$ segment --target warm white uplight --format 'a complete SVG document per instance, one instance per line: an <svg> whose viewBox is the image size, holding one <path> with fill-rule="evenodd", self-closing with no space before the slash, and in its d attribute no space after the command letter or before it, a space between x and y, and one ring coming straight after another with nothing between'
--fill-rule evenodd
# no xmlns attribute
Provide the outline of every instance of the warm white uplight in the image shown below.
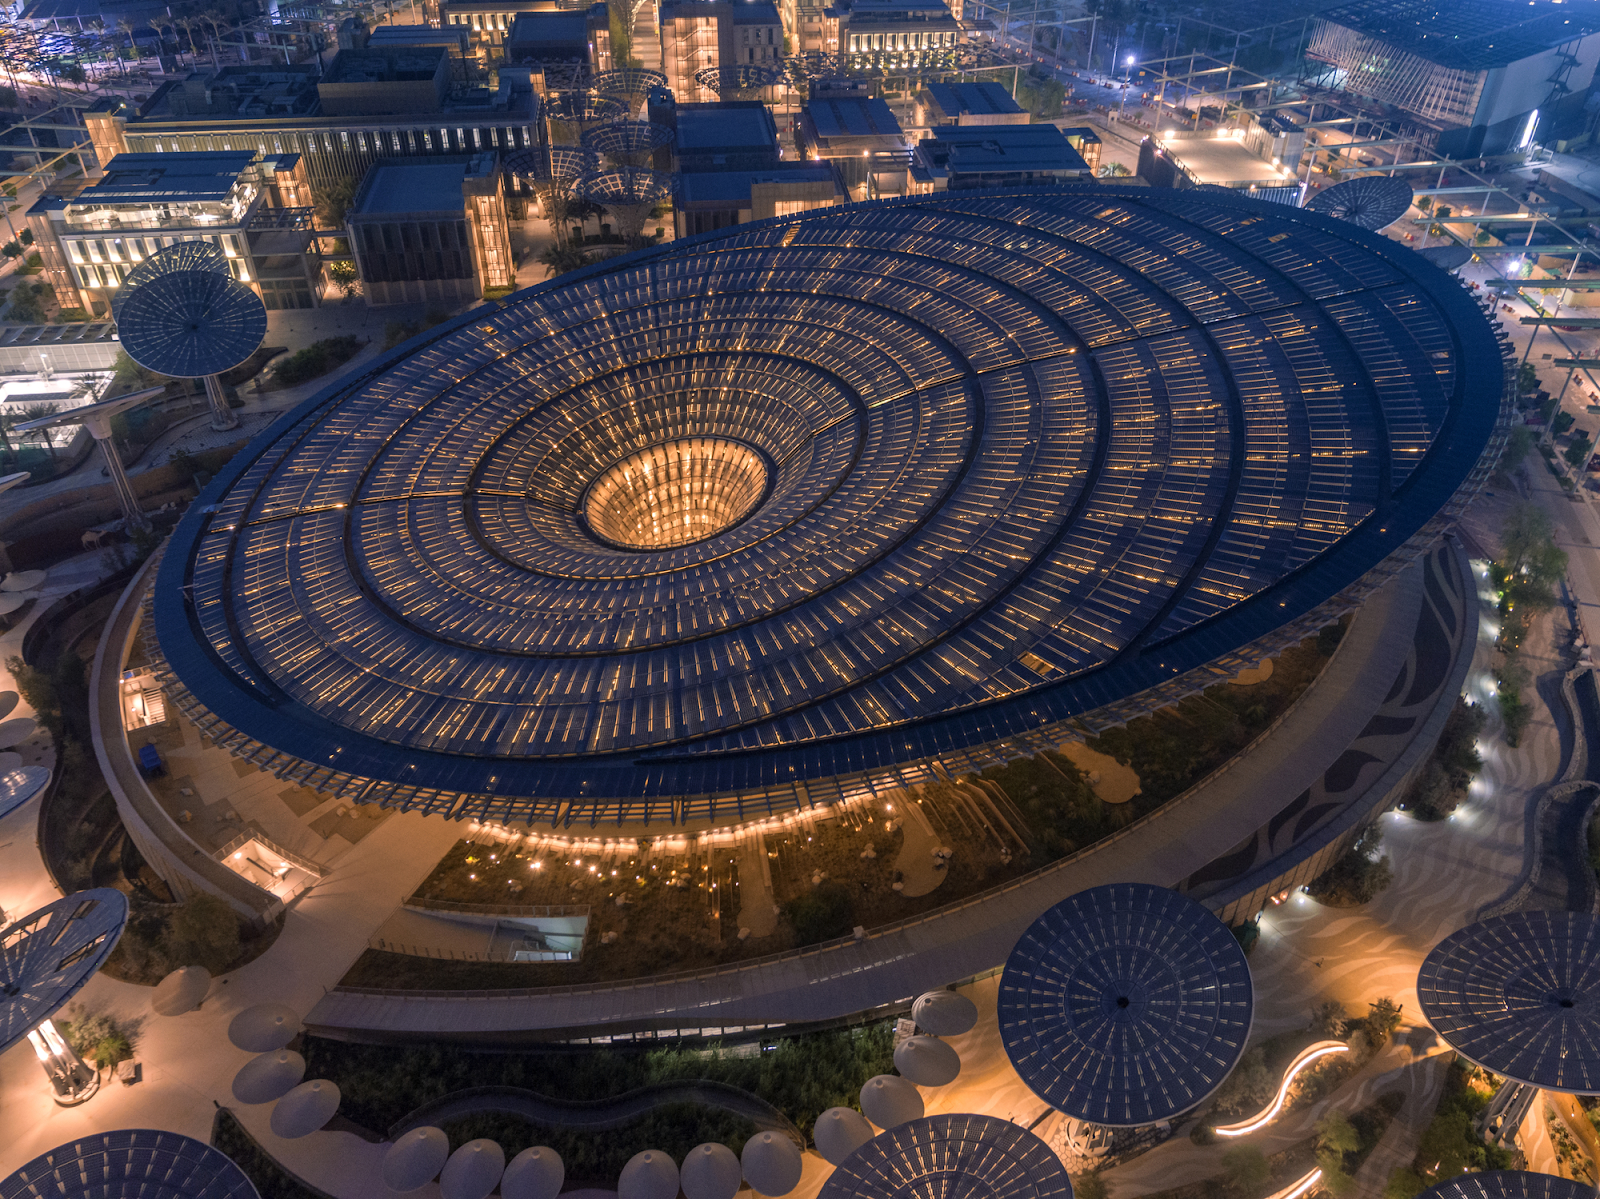
<svg viewBox="0 0 1600 1199"><path fill-rule="evenodd" d="M666 549L707 539L742 520L764 496L768 470L762 456L745 444L721 438L685 438L662 443L635 453L608 468L591 486L584 507L589 527L604 540L628 548L645 550Z"/></svg>

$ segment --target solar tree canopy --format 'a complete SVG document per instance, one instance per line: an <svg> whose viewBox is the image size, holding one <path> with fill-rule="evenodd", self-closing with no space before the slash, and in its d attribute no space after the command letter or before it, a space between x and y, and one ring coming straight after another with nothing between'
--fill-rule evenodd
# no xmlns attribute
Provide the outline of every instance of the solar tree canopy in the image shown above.
<svg viewBox="0 0 1600 1199"><path fill-rule="evenodd" d="M111 887L76 892L47 904L0 931L0 1053L62 1008L84 986L111 953L129 917L127 897Z"/></svg>
<svg viewBox="0 0 1600 1199"><path fill-rule="evenodd" d="M1002 971L997 1014L1006 1051L1019 1075L1038 1096L1067 1115L1103 1126L1140 1126L1169 1118L1200 1103L1225 1080L1242 1054L1253 1018L1253 985L1242 948L1227 927L1205 907L1173 891L1147 884L1113 884L1082 891L1045 912L1019 940Z"/></svg>
<svg viewBox="0 0 1600 1199"><path fill-rule="evenodd" d="M703 68L695 72L694 79L697 84L715 93L723 100L744 98L752 93L776 84L785 78L785 71L781 64L737 63Z"/></svg>
<svg viewBox="0 0 1600 1199"><path fill-rule="evenodd" d="M573 182L598 167L598 159L596 155L580 147L564 146L553 146L543 149L517 151L505 159L505 171L534 184L545 184L555 182Z"/></svg>
<svg viewBox="0 0 1600 1199"><path fill-rule="evenodd" d="M250 288L224 274L207 271L186 271L163 274L132 290L124 299L118 327L122 345L130 357L147 369L176 378L199 378L224 372L249 358L260 345L268 327L265 304Z"/></svg>
<svg viewBox="0 0 1600 1199"><path fill-rule="evenodd" d="M1600 1094L1600 917L1585 912L1525 911L1493 917L1465 927L1441 941L1425 958L1417 979L1421 1011L1439 1036L1460 1054L1494 1074L1548 1090L1580 1094Z"/></svg>
<svg viewBox="0 0 1600 1199"><path fill-rule="evenodd" d="M237 732L238 753L371 803L485 819L662 824L743 820L914 780L1059 743L1071 721L1126 719L1314 631L1417 553L1478 484L1499 417L1505 365L1488 319L1459 283L1400 245L1310 211L1186 191L1094 185L937 195L832 208L719 230L595 264L439 326L289 412L228 464L179 526L158 572L153 622L178 703Z"/></svg>
<svg viewBox="0 0 1600 1199"><path fill-rule="evenodd" d="M195 1139L167 1131L130 1129L91 1134L63 1144L36 1158L0 1182L0 1199L259 1199L254 1186L239 1167L222 1152Z"/></svg>
<svg viewBox="0 0 1600 1199"><path fill-rule="evenodd" d="M670 145L674 139L674 130L655 122L638 120L620 120L596 126L585 131L581 138L582 147L595 154L617 159L630 160Z"/></svg>
<svg viewBox="0 0 1600 1199"><path fill-rule="evenodd" d="M629 67L598 72L593 76L590 86L594 92L622 97L631 109L636 109L653 89L667 87L667 76L659 71L640 67Z"/></svg>
<svg viewBox="0 0 1600 1199"><path fill-rule="evenodd" d="M1474 253L1469 247L1457 244L1424 248L1417 252L1443 270L1454 270L1470 262Z"/></svg>
<svg viewBox="0 0 1600 1199"><path fill-rule="evenodd" d="M1404 215L1412 203L1413 191L1403 178L1384 176L1360 176L1337 183L1309 198L1305 204L1306 208L1326 214L1374 232L1382 230Z"/></svg>
<svg viewBox="0 0 1600 1199"><path fill-rule="evenodd" d="M1523 1171L1502 1170L1461 1175L1422 1192L1418 1199L1594 1199L1594 1187L1553 1175Z"/></svg>
<svg viewBox="0 0 1600 1199"><path fill-rule="evenodd" d="M1059 1158L1037 1135L1007 1120L983 1115L947 1114L916 1119L873 1137L838 1164L821 1188L818 1199L944 1199L951 1194L981 1196L987 1199L1072 1199L1072 1184Z"/></svg>
<svg viewBox="0 0 1600 1199"><path fill-rule="evenodd" d="M147 257L130 271L120 287L111 294L112 321L118 321L125 300L138 287L164 274L192 271L208 272L231 275L227 257L217 246L208 241L193 239L177 242Z"/></svg>

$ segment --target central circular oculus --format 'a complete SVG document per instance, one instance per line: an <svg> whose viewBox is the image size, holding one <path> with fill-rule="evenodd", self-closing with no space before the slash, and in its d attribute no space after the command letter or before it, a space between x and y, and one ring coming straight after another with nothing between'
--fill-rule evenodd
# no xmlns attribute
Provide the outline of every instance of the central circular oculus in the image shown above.
<svg viewBox="0 0 1600 1199"><path fill-rule="evenodd" d="M742 521L766 495L769 473L764 456L746 444L725 438L681 438L658 443L613 463L590 484L584 504L584 517L591 531L602 540L625 549L665 550L711 538Z"/></svg>

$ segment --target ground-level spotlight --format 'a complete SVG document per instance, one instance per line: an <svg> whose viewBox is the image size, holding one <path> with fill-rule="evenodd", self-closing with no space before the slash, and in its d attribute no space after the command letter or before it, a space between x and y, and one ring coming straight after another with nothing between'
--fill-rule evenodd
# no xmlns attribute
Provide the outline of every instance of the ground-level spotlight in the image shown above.
<svg viewBox="0 0 1600 1199"><path fill-rule="evenodd" d="M88 1066L62 1037L51 1020L46 1019L36 1028L28 1032L27 1036L50 1082L55 1102L62 1106L76 1106L94 1095L99 1087L100 1080L98 1071Z"/></svg>

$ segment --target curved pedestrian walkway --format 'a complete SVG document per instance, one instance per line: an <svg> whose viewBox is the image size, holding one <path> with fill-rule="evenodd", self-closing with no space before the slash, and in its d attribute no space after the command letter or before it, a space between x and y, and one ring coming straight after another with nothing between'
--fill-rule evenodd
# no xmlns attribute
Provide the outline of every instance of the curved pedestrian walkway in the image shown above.
<svg viewBox="0 0 1600 1199"><path fill-rule="evenodd" d="M485 1086L454 1091L416 1109L387 1130L391 1142L412 1129L481 1113L498 1113L522 1117L536 1124L585 1132L600 1132L621 1127L666 1106L685 1103L726 1112L748 1119L760 1129L782 1132L804 1150L805 1140L799 1129L772 1104L741 1088L709 1079L652 1084L604 1099L589 1101L564 1100L523 1088L503 1086Z"/></svg>

